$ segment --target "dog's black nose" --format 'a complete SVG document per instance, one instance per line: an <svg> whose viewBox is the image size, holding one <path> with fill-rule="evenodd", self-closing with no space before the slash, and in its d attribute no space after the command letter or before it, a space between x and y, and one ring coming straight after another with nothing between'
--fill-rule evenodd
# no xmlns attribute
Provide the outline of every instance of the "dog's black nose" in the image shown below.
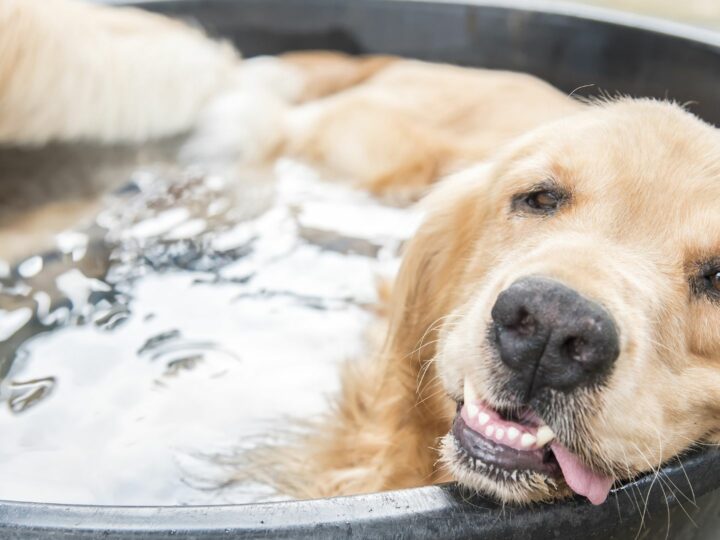
<svg viewBox="0 0 720 540"><path fill-rule="evenodd" d="M528 277L516 281L499 295L491 313L494 324L494 334L501 360L515 372L519 379L513 385L524 394L524 399L529 400L539 389L547 387L566 392L575 388L598 381L603 375L608 373L619 354L619 341L617 329L611 316L603 307L556 281L539 277Z"/></svg>

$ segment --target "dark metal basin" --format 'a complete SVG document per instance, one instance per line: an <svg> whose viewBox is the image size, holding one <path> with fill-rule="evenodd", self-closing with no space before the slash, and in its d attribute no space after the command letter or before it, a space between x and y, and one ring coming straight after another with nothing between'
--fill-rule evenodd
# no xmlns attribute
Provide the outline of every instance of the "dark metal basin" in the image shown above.
<svg viewBox="0 0 720 540"><path fill-rule="evenodd" d="M599 88L609 92L671 98L681 102L693 101L692 110L708 121L720 124L720 34L606 11L532 2L460 4L372 0L157 0L144 2L124 2L198 22L215 35L232 39L246 55L269 54L294 49L323 48L358 53L388 53L467 65L517 70L536 74L568 92L581 88L578 93L595 94ZM0 539L124 538L149 539L262 537L281 538L533 538L663 538L710 540L720 536L720 451L707 447L667 464L658 475L648 475L613 491L608 502L596 508L581 500L521 508L505 508L481 497L468 498L452 485L323 500L251 505L200 507L119 507L50 505L0 501Z"/></svg>

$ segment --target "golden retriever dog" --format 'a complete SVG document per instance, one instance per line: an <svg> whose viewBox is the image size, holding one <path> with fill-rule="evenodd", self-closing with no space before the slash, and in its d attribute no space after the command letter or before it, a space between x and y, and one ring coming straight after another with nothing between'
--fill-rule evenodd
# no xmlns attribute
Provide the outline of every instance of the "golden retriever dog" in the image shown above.
<svg viewBox="0 0 720 540"><path fill-rule="evenodd" d="M239 477L263 479L293 497L314 497L387 490L450 480L510 502L548 501L579 493L597 505L605 500L612 485L644 473L697 445L720 441L720 238L713 227L720 224L720 133L673 103L627 98L583 104L531 76L384 57L354 58L332 53L302 53L240 61L229 47L209 41L200 32L153 15L62 0L1 0L0 5L0 141L35 145L51 140L96 139L109 142L143 140L195 128L183 151L189 156L202 154L221 110L207 104L216 96L236 94L247 100L232 112L231 144L238 144L237 167L257 167L289 154L335 176L351 178L379 196L404 203L424 195L425 221L405 249L402 266L386 302L385 335L372 355L346 363L341 390L328 414L282 445L250 451Z"/></svg>

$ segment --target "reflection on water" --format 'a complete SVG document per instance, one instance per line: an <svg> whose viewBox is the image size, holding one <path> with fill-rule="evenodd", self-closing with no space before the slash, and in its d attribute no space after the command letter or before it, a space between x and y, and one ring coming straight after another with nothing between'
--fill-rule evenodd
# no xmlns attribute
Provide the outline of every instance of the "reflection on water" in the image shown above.
<svg viewBox="0 0 720 540"><path fill-rule="evenodd" d="M377 276L394 273L399 245L415 230L417 213L383 206L366 195L336 184L322 183L301 166L288 162L279 164L275 185L232 185L220 178L188 170L179 180L142 172L108 197L93 226L57 236L57 248L36 254L15 265L0 265L0 461L0 498L49 502L115 504L168 504L244 502L263 497L263 489L245 486L226 490L204 490L193 487L226 474L200 455L231 450L269 435L291 415L305 418L323 411L326 395L336 389L337 363L363 353L363 331L371 316Z"/></svg>
<svg viewBox="0 0 720 540"><path fill-rule="evenodd" d="M55 385L55 377L46 377L46 378L27 381L17 381L9 383L9 392L8 403L10 410L14 413L21 413L48 395Z"/></svg>

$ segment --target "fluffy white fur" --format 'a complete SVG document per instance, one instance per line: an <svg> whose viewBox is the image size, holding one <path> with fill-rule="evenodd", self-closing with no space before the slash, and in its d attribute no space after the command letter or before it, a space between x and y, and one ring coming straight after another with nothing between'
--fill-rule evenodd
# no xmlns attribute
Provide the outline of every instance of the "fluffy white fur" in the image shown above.
<svg viewBox="0 0 720 540"><path fill-rule="evenodd" d="M177 133L190 128L207 101L236 79L237 55L229 45L208 40L203 33L180 23L133 9L120 9L90 4L77 0L1 0L0 8L0 143L41 144L51 140L87 140L121 142L136 142Z"/></svg>

